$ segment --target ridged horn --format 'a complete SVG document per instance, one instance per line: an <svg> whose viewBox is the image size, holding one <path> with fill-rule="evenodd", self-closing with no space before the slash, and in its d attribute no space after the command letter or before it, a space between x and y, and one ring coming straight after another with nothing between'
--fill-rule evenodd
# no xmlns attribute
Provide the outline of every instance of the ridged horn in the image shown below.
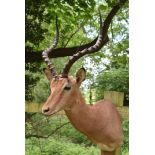
<svg viewBox="0 0 155 155"><path fill-rule="evenodd" d="M57 76L56 70L55 69L51 61L50 60L48 54L49 56L49 53L53 51L56 47L59 39L59 35L58 22L58 18L56 15L56 35L51 48L48 49L42 52L42 56L45 62L47 63L48 67L50 70L53 77Z"/></svg>

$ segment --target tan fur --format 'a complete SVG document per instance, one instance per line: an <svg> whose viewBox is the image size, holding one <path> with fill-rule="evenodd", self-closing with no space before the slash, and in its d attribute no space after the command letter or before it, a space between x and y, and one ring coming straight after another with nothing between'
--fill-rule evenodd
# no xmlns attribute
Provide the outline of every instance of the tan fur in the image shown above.
<svg viewBox="0 0 155 155"><path fill-rule="evenodd" d="M73 77L54 79L51 82L51 93L49 97L43 107L43 109L49 108L49 111L44 115L50 115L55 113L61 110L64 110L67 116L74 127L85 135L102 150L102 155L104 151L114 151L122 144L123 137L121 124L120 117L115 107L110 101L104 100L99 101L95 104L92 106L88 104L85 103L85 101L82 96L79 89L80 84L83 80L85 78L85 74L79 74L80 76L80 81L79 78L77 83L77 80L78 77L74 78ZM69 85L71 86L71 90L64 90L65 85ZM112 152L107 153L108 152L104 152L106 153L104 155L112 155Z"/></svg>

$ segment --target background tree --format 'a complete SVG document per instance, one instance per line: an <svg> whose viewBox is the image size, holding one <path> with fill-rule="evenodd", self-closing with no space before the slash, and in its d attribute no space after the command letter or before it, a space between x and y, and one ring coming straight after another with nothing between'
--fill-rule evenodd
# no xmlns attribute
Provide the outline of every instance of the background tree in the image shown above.
<svg viewBox="0 0 155 155"><path fill-rule="evenodd" d="M27 0L26 3L26 68L26 100L34 100L33 91L34 87L40 79L42 72L42 68L44 67L44 63L42 64L41 52L45 49L50 46L55 34L55 17L57 13L59 19L60 39L58 44L58 48L53 52L51 56L59 53L62 55L71 52L76 52L80 44L90 43L90 41L94 42L96 37L98 33L99 25L97 20L99 17L98 12L98 8L100 8L104 19L106 18L111 9L115 7L113 20L114 21L110 20L110 25L108 33L110 40L107 45L102 48L101 51L88 56L86 56L76 63L70 72L74 73L77 67L83 65L90 71L89 74L94 74L93 70L97 70L96 75L106 69L115 68L121 68L128 67L128 3L123 4L120 10L116 7L118 3L115 1L107 1L101 0L96 2L91 0L92 1L72 1L74 2L64 0L60 1L50 0L52 1L31 1ZM61 58L53 60L56 65L56 69L60 71L62 68L67 58ZM76 50L69 51L72 49L71 46L77 46ZM92 63L93 60L93 66L88 64L89 58ZM116 17L114 15L117 13ZM105 20L105 24L107 23ZM65 49L64 51L61 49Z"/></svg>

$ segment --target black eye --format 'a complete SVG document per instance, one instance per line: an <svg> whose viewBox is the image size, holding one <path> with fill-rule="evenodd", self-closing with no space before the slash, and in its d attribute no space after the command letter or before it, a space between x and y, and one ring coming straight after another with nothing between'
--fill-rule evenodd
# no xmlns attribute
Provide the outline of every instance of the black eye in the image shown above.
<svg viewBox="0 0 155 155"><path fill-rule="evenodd" d="M65 85L64 90L70 90L71 88L71 86L66 86Z"/></svg>

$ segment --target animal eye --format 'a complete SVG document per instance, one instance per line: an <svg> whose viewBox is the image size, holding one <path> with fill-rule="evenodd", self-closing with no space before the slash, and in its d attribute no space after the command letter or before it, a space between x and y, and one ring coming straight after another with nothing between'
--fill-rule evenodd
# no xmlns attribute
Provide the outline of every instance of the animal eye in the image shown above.
<svg viewBox="0 0 155 155"><path fill-rule="evenodd" d="M66 86L65 85L64 90L70 90L71 88L71 86Z"/></svg>

